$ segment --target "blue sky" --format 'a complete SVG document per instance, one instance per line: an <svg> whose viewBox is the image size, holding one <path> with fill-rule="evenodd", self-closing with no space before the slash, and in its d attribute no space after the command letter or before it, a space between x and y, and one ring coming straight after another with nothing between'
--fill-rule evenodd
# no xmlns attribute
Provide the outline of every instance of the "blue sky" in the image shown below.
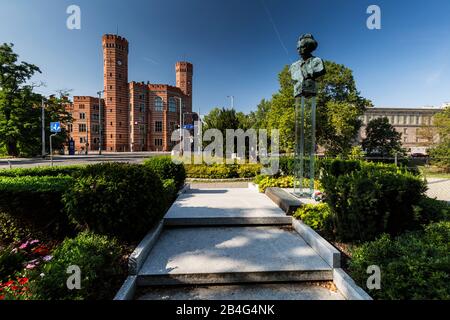
<svg viewBox="0 0 450 320"><path fill-rule="evenodd" d="M75 95L94 95L102 86L101 36L105 33L120 33L131 42L129 80L175 84L174 63L186 59L194 63L194 108L204 113L216 106L230 106L228 95L235 95L235 109L246 112L253 110L262 98L269 98L278 88L277 75L284 65L297 60L296 43L299 34L312 32L320 44L315 55L344 64L353 70L357 85L363 96L372 100L377 107L415 107L427 105L439 106L450 99L450 1L446 0L395 0L318 0L312 1L292 0L130 0L126 1L86 0L0 0L0 42L12 42L21 59L39 66L43 73L32 80L45 82L47 86L39 89L45 93L67 88ZM82 15L81 30L67 30L66 25L66 8L72 4L80 5ZM367 7L374 3L381 7L382 30L370 30L366 28Z"/></svg>

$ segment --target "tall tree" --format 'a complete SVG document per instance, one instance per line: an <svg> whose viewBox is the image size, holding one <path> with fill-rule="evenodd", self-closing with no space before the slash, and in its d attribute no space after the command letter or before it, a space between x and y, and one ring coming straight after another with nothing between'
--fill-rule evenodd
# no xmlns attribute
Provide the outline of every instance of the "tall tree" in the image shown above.
<svg viewBox="0 0 450 320"><path fill-rule="evenodd" d="M0 46L0 143L5 149L9 156L32 156L40 153L42 144L41 137L42 124L41 117L42 112L41 104L43 100L45 107L45 128L47 140L50 135L50 122L61 122L64 124L71 122L71 116L66 110L66 105L70 103L67 91L59 91L57 95L46 98L41 95L34 92L34 86L26 83L36 72L40 72L38 67L25 62L18 63L18 55L14 53L12 44L4 44ZM54 138L54 148L59 149L66 140L67 136L65 129Z"/></svg>
<svg viewBox="0 0 450 320"><path fill-rule="evenodd" d="M439 142L430 149L429 153L433 164L438 166L444 169L445 171L450 172L450 107L446 107L443 111L440 112L434 116L433 122L439 135Z"/></svg>
<svg viewBox="0 0 450 320"><path fill-rule="evenodd" d="M372 105L370 101L360 96L351 70L343 65L328 61L324 61L328 73L318 80L317 113L317 144L324 146L328 155L349 154L352 144L361 126L360 116L364 114L365 109ZM293 94L293 86L288 65L279 74L280 91L274 94L270 103L270 109L267 113L267 119L266 124L269 129L280 129L280 147L286 151L293 151L295 144L295 100Z"/></svg>
<svg viewBox="0 0 450 320"><path fill-rule="evenodd" d="M404 150L402 148L401 137L401 133L397 132L393 126L389 122L388 118L382 117L370 121L366 128L366 138L363 140L362 145L363 149L367 152L368 155L375 156L392 156L396 153L404 153Z"/></svg>
<svg viewBox="0 0 450 320"><path fill-rule="evenodd" d="M32 128L33 124L30 117L34 116L33 106L36 101L38 96L32 92L33 88L25 83L37 72L41 72L37 66L24 62L18 62L18 55L14 53L12 44L4 44L0 46L0 143L5 145L8 155L15 156L19 155L18 143L23 137L26 131Z"/></svg>

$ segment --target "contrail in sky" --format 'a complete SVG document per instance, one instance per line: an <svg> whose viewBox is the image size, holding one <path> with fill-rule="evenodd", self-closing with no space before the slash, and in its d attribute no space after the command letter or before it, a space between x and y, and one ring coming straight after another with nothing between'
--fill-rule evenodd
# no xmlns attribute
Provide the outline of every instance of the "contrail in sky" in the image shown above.
<svg viewBox="0 0 450 320"><path fill-rule="evenodd" d="M282 47L286 53L289 58L289 52L282 39L278 29L269 10L266 5L264 0L261 0L261 2L265 10L272 25L275 32Z"/></svg>

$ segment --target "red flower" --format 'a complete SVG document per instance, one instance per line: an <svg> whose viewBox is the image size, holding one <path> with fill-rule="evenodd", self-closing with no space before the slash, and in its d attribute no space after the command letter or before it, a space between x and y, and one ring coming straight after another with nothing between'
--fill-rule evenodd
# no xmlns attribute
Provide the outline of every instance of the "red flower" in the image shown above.
<svg viewBox="0 0 450 320"><path fill-rule="evenodd" d="M27 278L20 278L19 277L18 282L20 285L24 285L24 284L28 283L29 279Z"/></svg>
<svg viewBox="0 0 450 320"><path fill-rule="evenodd" d="M11 290L16 291L20 288L17 286L11 286Z"/></svg>
<svg viewBox="0 0 450 320"><path fill-rule="evenodd" d="M50 253L48 248L46 248L46 247L42 245L37 247L32 250L33 253L38 254L44 256L48 255Z"/></svg>
<svg viewBox="0 0 450 320"><path fill-rule="evenodd" d="M7 282L4 284L5 287L9 287L14 284L14 281L11 280Z"/></svg>
<svg viewBox="0 0 450 320"><path fill-rule="evenodd" d="M4 300L5 296L6 295L0 295L0 300Z"/></svg>

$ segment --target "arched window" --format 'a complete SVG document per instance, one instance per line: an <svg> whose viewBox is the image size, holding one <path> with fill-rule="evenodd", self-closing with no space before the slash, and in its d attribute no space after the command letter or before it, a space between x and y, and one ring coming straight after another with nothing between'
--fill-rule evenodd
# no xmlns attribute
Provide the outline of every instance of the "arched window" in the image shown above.
<svg viewBox="0 0 450 320"><path fill-rule="evenodd" d="M163 101L161 97L156 97L155 100L155 111L163 111Z"/></svg>
<svg viewBox="0 0 450 320"><path fill-rule="evenodd" d="M177 110L177 106L175 98L171 97L169 100L169 112L176 112Z"/></svg>

